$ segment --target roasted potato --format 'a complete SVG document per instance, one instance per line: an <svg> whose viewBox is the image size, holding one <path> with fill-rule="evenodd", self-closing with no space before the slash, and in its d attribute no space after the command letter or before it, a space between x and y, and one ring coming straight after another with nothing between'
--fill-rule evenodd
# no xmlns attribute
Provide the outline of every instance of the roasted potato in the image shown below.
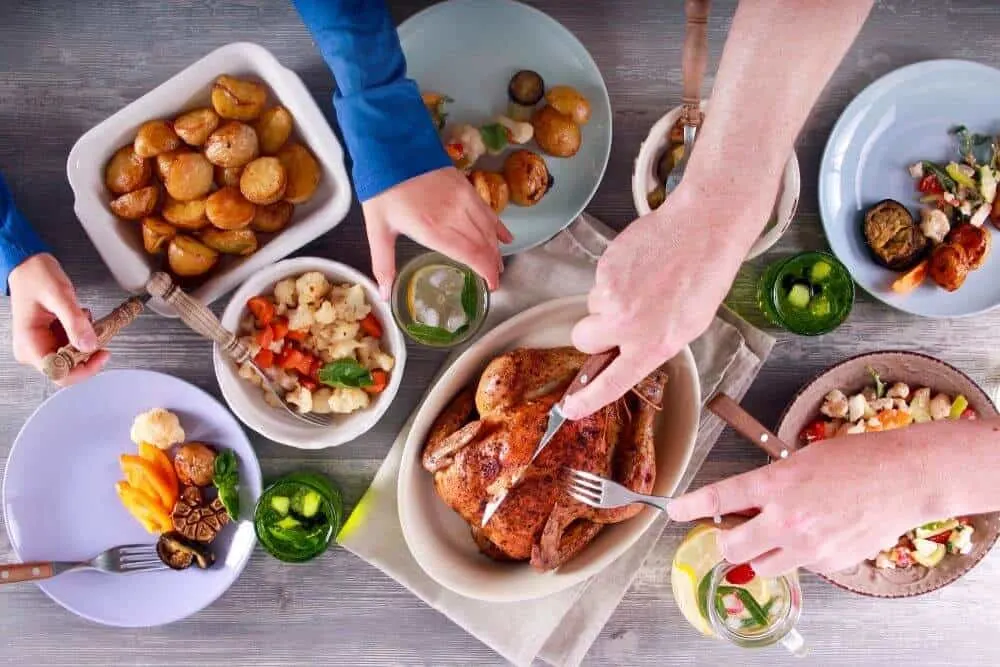
<svg viewBox="0 0 1000 667"><path fill-rule="evenodd" d="M571 118L575 122L580 125L586 125L590 119L591 109L588 100L576 89L565 85L552 86L546 93L545 98L548 104L560 113Z"/></svg>
<svg viewBox="0 0 1000 667"><path fill-rule="evenodd" d="M110 209L119 217L131 220L138 220L153 213L159 198L159 187L155 185L150 185L120 196L110 202Z"/></svg>
<svg viewBox="0 0 1000 667"><path fill-rule="evenodd" d="M204 148L205 156L212 164L223 167L240 167L247 164L259 155L259 145L257 135L253 128L243 123L235 121L230 121L219 128L208 137Z"/></svg>
<svg viewBox="0 0 1000 667"><path fill-rule="evenodd" d="M909 269L922 259L928 247L928 241L907 208L895 200L888 199L875 204L865 215L863 229L866 242L876 260L885 267L899 271Z"/></svg>
<svg viewBox="0 0 1000 667"><path fill-rule="evenodd" d="M188 235L179 234L169 242L167 253L169 267L174 274L183 277L193 277L202 275L211 270L218 260L220 253Z"/></svg>
<svg viewBox="0 0 1000 667"><path fill-rule="evenodd" d="M543 158L537 154L527 150L517 150L510 154L505 161L503 169L503 175L509 187L511 201L521 206L532 206L538 203L553 185L553 179Z"/></svg>
<svg viewBox="0 0 1000 667"><path fill-rule="evenodd" d="M244 167L225 167L215 166L215 181L218 187L235 186L239 186L241 177Z"/></svg>
<svg viewBox="0 0 1000 667"><path fill-rule="evenodd" d="M267 90L265 86L259 83L224 75L216 80L213 86L211 96L213 108L223 118L244 121L255 120L262 112L267 99Z"/></svg>
<svg viewBox="0 0 1000 667"><path fill-rule="evenodd" d="M967 255L970 270L979 269L985 262L991 249L992 233L988 230L969 223L962 223L951 229L945 239L945 243L952 243L962 246Z"/></svg>
<svg viewBox="0 0 1000 667"><path fill-rule="evenodd" d="M219 115L213 110L209 108L200 108L183 114L174 120L174 131L186 144L197 147L203 145L207 140L210 134L216 130L220 123Z"/></svg>
<svg viewBox="0 0 1000 667"><path fill-rule="evenodd" d="M928 268L928 274L940 286L948 291L957 291L966 280L969 270L969 257L964 247L956 243L944 243L935 247L930 256Z"/></svg>
<svg viewBox="0 0 1000 667"><path fill-rule="evenodd" d="M534 137L537 144L545 153L558 157L571 157L577 153L581 144L581 131L579 125L571 118L559 112L549 105L545 105L535 112L531 121L534 131Z"/></svg>
<svg viewBox="0 0 1000 667"><path fill-rule="evenodd" d="M135 153L133 144L129 144L117 150L107 164L105 172L105 184L110 191L119 196L138 189L147 185L151 179L152 169L150 162L140 157Z"/></svg>
<svg viewBox="0 0 1000 667"><path fill-rule="evenodd" d="M206 199L201 199L186 201L177 201L167 196L162 207L161 214L166 221L179 228L186 230L198 230L209 224L205 211L206 207Z"/></svg>
<svg viewBox="0 0 1000 667"><path fill-rule="evenodd" d="M274 155L287 142L293 127L293 119L290 113L283 107L277 106L264 111L253 127L258 135L261 153L265 155Z"/></svg>
<svg viewBox="0 0 1000 667"><path fill-rule="evenodd" d="M145 122L139 129L133 145L136 155L143 158L150 158L167 151L175 150L181 146L181 141L169 121L159 120Z"/></svg>
<svg viewBox="0 0 1000 667"><path fill-rule="evenodd" d="M255 232L250 229L224 230L211 228L204 231L200 236L201 242L220 253L245 256L251 254L257 250L258 242Z"/></svg>
<svg viewBox="0 0 1000 667"><path fill-rule="evenodd" d="M284 167L276 157L262 157L251 162L244 169L240 179L240 191L247 200L260 205L267 205L280 201L285 193L287 184L287 173Z"/></svg>
<svg viewBox="0 0 1000 667"><path fill-rule="evenodd" d="M154 159L156 174L160 181L165 183L170 166L175 158L179 155L191 152L187 148L182 148L172 151L168 151L157 155Z"/></svg>
<svg viewBox="0 0 1000 667"><path fill-rule="evenodd" d="M502 174L480 170L472 171L470 179L477 192L484 202L497 214L501 213L509 203L510 189Z"/></svg>
<svg viewBox="0 0 1000 667"><path fill-rule="evenodd" d="M257 232L274 233L281 231L287 225L290 220L295 206L286 201L280 201L273 204L264 206L257 206L254 218L251 222L250 227Z"/></svg>
<svg viewBox="0 0 1000 667"><path fill-rule="evenodd" d="M319 164L309 151L302 144L292 143L282 148L276 156L287 172L287 185L284 196L285 200L295 204L302 204L309 200L315 192L321 177L321 172Z"/></svg>
<svg viewBox="0 0 1000 667"><path fill-rule="evenodd" d="M212 190L214 173L212 165L201 153L191 153L177 154L171 162L165 183L166 190L171 197L179 201L188 201L205 197Z"/></svg>
<svg viewBox="0 0 1000 667"><path fill-rule="evenodd" d="M168 223L157 217L153 216L143 218L141 224L143 243L146 252L152 254L159 254L165 249L167 245L177 234L177 229Z"/></svg>
<svg viewBox="0 0 1000 667"><path fill-rule="evenodd" d="M254 217L256 209L255 205L244 198L238 188L231 186L227 186L210 195L206 200L205 211L210 222L219 229L228 230L240 229L248 226Z"/></svg>

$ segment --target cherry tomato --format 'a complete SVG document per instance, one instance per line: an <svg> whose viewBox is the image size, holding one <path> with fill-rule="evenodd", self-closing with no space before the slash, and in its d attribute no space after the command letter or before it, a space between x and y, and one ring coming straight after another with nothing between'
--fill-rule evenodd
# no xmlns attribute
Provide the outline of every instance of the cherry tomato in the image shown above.
<svg viewBox="0 0 1000 667"><path fill-rule="evenodd" d="M948 541L951 535L951 530L943 533L927 538L929 540L936 543L941 544L947 544Z"/></svg>
<svg viewBox="0 0 1000 667"><path fill-rule="evenodd" d="M823 420L820 419L813 422L802 431L801 437L807 444L826 439L826 426Z"/></svg>
<svg viewBox="0 0 1000 667"><path fill-rule="evenodd" d="M933 174L927 174L922 177L917 186L917 189L924 194L932 194L943 193L944 190L936 176Z"/></svg>
<svg viewBox="0 0 1000 667"><path fill-rule="evenodd" d="M756 575L749 563L745 563L734 568L727 572L725 578L728 583L739 586L745 585L752 581Z"/></svg>
<svg viewBox="0 0 1000 667"><path fill-rule="evenodd" d="M964 410L960 415L960 419L970 420L974 420L978 419L978 415L973 408L969 407Z"/></svg>

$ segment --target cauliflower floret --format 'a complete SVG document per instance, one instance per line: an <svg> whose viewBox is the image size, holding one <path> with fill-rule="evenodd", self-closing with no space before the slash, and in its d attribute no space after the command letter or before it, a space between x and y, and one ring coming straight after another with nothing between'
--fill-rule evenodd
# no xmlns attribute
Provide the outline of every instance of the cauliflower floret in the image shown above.
<svg viewBox="0 0 1000 667"><path fill-rule="evenodd" d="M285 394L285 401L290 404L296 406L297 411L301 414L305 414L313 411L313 396L309 389L303 386L298 386L296 389Z"/></svg>
<svg viewBox="0 0 1000 667"><path fill-rule="evenodd" d="M313 312L308 306L303 304L298 307L294 310L290 312L289 321L289 329L298 331L307 330L313 325L314 321Z"/></svg>
<svg viewBox="0 0 1000 667"><path fill-rule="evenodd" d="M358 340L346 340L333 342L320 351L321 356L325 362L330 362L336 359L347 358L356 359L356 351L361 344Z"/></svg>
<svg viewBox="0 0 1000 667"><path fill-rule="evenodd" d="M133 422L130 435L133 442L137 444L144 442L151 444L161 449L167 449L185 440L185 433L176 414L162 408L154 408L146 412L137 415Z"/></svg>
<svg viewBox="0 0 1000 667"><path fill-rule="evenodd" d="M249 362L244 362L240 367L238 373L239 377L248 381L255 386L259 387L262 386L262 380L256 371L252 367Z"/></svg>
<svg viewBox="0 0 1000 667"><path fill-rule="evenodd" d="M970 224L978 227L982 226L991 212L992 208L991 204L987 203L984 203L977 208L970 218Z"/></svg>
<svg viewBox="0 0 1000 667"><path fill-rule="evenodd" d="M900 411L909 413L910 409L905 399L899 398L893 398L893 408Z"/></svg>
<svg viewBox="0 0 1000 667"><path fill-rule="evenodd" d="M319 308L315 311L314 316L316 323L326 325L333 324L336 319L336 312L331 302L329 301L323 301Z"/></svg>
<svg viewBox="0 0 1000 667"><path fill-rule="evenodd" d="M298 378L292 373L281 369L277 369L272 380L276 385L286 392L294 390L299 385Z"/></svg>
<svg viewBox="0 0 1000 667"><path fill-rule="evenodd" d="M345 285L331 290L330 299L336 312L336 320L359 321L365 318L371 311L371 307L367 303L365 292L361 285Z"/></svg>
<svg viewBox="0 0 1000 667"><path fill-rule="evenodd" d="M856 422L862 418L868 408L868 403L862 394L856 394L849 399L848 404L848 421L852 422Z"/></svg>
<svg viewBox="0 0 1000 667"><path fill-rule="evenodd" d="M327 293L330 289L330 283L322 273L314 271L303 274L295 281L295 285L298 296L299 304L313 304L319 302Z"/></svg>
<svg viewBox="0 0 1000 667"><path fill-rule="evenodd" d="M368 406L370 401L369 395L363 389L352 387L337 387L333 391L329 401L330 412L341 414L348 414L364 408Z"/></svg>
<svg viewBox="0 0 1000 667"><path fill-rule="evenodd" d="M950 230L950 223L946 214L938 209L926 208L921 211L922 220L921 218L920 231L928 238L937 243L942 243Z"/></svg>
<svg viewBox="0 0 1000 667"><path fill-rule="evenodd" d="M329 338L331 342L348 341L353 341L357 339L360 330L360 326L357 321L346 322L342 321L337 323L329 329Z"/></svg>
<svg viewBox="0 0 1000 667"><path fill-rule="evenodd" d="M835 388L825 396L824 402L821 408L821 413L832 418L845 418L848 413L848 403L847 398L843 392Z"/></svg>
<svg viewBox="0 0 1000 667"><path fill-rule="evenodd" d="M862 419L855 424L848 424L845 433L846 435L861 434L866 432L866 428L865 423Z"/></svg>
<svg viewBox="0 0 1000 667"><path fill-rule="evenodd" d="M391 371L394 365L394 358L381 350L379 340L372 337L365 337L358 343L357 353L359 362L369 370L380 369L387 371Z"/></svg>
<svg viewBox="0 0 1000 667"><path fill-rule="evenodd" d="M330 399L332 395L332 389L325 387L318 389L312 394L312 409L314 413L321 414L328 414L331 412L330 403Z"/></svg>
<svg viewBox="0 0 1000 667"><path fill-rule="evenodd" d="M278 305L282 305L286 307L293 307L297 304L296 295L296 280L289 278L278 282L275 286L273 291L275 300Z"/></svg>
<svg viewBox="0 0 1000 667"><path fill-rule="evenodd" d="M286 317L290 307L285 304L281 303L277 303L275 306L275 312L277 316Z"/></svg>
<svg viewBox="0 0 1000 667"><path fill-rule="evenodd" d="M889 388L886 394L887 397L892 398L906 399L909 395L910 389L908 385L898 381Z"/></svg>
<svg viewBox="0 0 1000 667"><path fill-rule="evenodd" d="M892 409L893 405L893 399L886 397L879 398L869 404L873 412L877 413L886 410Z"/></svg>
<svg viewBox="0 0 1000 667"><path fill-rule="evenodd" d="M929 407L929 412L932 420L943 420L949 417L952 405L952 401L947 395L939 393L930 400Z"/></svg>
<svg viewBox="0 0 1000 667"><path fill-rule="evenodd" d="M923 165L921 161L913 164L908 167L909 172L912 178L919 179L923 177L924 175Z"/></svg>
<svg viewBox="0 0 1000 667"><path fill-rule="evenodd" d="M878 398L876 388L873 386L868 386L861 392L866 401L870 402Z"/></svg>
<svg viewBox="0 0 1000 667"><path fill-rule="evenodd" d="M875 564L876 568L883 569L895 569L895 565L893 562L884 552L880 552L877 556L875 560Z"/></svg>

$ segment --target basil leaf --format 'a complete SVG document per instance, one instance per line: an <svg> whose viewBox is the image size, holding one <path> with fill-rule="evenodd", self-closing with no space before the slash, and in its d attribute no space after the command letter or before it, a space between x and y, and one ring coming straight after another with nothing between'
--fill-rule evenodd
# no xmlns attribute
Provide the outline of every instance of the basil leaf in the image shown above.
<svg viewBox="0 0 1000 667"><path fill-rule="evenodd" d="M239 495L236 486L225 486L219 489L219 498L228 515L235 521L239 519Z"/></svg>
<svg viewBox="0 0 1000 667"><path fill-rule="evenodd" d="M370 371L354 359L346 358L336 360L324 365L319 372L318 379L323 384L334 387L363 387L372 385L373 381Z"/></svg>
<svg viewBox="0 0 1000 667"><path fill-rule="evenodd" d="M234 520L238 520L239 514L239 503L238 486L239 482L238 463L235 454L230 450L226 450L215 456L213 482L218 490L219 498L230 517Z"/></svg>
<svg viewBox="0 0 1000 667"><path fill-rule="evenodd" d="M479 128L480 134L488 150L494 153L502 151L508 145L508 141L506 128L498 123L492 123Z"/></svg>
<svg viewBox="0 0 1000 667"><path fill-rule="evenodd" d="M237 462L234 453L230 450L225 450L216 456L214 463L214 480L228 480L237 476Z"/></svg>
<svg viewBox="0 0 1000 667"><path fill-rule="evenodd" d="M413 323L406 327L407 331L416 339L422 342L433 344L445 344L449 343L468 328L465 324L453 333L444 328L431 326L419 323Z"/></svg>
<svg viewBox="0 0 1000 667"><path fill-rule="evenodd" d="M465 272L463 289L461 295L461 303L469 322L473 321L478 313L478 308L479 298L476 279L474 275L470 270Z"/></svg>

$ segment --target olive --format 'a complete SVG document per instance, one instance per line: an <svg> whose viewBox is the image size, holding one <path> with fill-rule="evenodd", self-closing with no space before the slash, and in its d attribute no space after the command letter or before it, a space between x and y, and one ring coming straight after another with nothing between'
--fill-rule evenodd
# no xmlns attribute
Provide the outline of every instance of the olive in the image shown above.
<svg viewBox="0 0 1000 667"><path fill-rule="evenodd" d="M515 103L527 106L532 106L538 103L542 98L544 94L544 82L541 76L536 72L532 70L519 70L511 79L508 88L508 95L511 101Z"/></svg>

